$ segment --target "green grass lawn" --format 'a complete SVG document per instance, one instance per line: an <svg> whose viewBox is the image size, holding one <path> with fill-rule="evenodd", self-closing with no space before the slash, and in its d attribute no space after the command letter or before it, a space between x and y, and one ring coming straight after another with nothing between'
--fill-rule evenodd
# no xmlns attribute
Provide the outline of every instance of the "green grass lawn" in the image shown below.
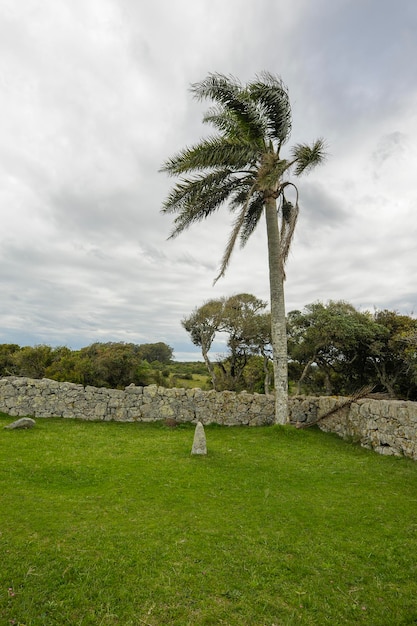
<svg viewBox="0 0 417 626"><path fill-rule="evenodd" d="M297 430L291 427L229 428L212 426L206 428L208 456L190 456L194 427L184 425L172 430L160 424L94 423L60 419L37 420L36 428L26 431L2 430L13 418L0 416L0 625L41 626L123 626L218 625L249 626L307 624L395 626L417 623L417 464L411 460L380 456L317 430Z"/></svg>
<svg viewBox="0 0 417 626"><path fill-rule="evenodd" d="M210 384L210 380L207 375L197 374L192 374L192 378L182 378L179 376L175 378L174 386L187 389L194 388L198 387L204 390L208 390L212 389L212 385Z"/></svg>

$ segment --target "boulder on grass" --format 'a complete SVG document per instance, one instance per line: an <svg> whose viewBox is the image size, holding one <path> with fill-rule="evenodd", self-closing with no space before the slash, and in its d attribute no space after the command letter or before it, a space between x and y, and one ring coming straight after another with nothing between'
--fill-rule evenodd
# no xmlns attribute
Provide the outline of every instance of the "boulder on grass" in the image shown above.
<svg viewBox="0 0 417 626"><path fill-rule="evenodd" d="M5 426L4 428L7 429L27 429L32 428L35 426L36 422L31 418L27 417L23 417L10 424Z"/></svg>

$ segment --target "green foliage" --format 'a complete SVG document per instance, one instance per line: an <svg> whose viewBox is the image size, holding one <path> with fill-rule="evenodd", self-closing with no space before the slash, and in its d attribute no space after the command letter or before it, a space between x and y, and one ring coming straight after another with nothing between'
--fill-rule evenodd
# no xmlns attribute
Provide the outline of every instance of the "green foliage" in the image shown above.
<svg viewBox="0 0 417 626"><path fill-rule="evenodd" d="M15 374L16 366L16 359L15 355L21 348L16 344L0 344L0 376L7 376Z"/></svg>
<svg viewBox="0 0 417 626"><path fill-rule="evenodd" d="M165 343L161 342L153 343L142 344L136 347L139 355L141 359L146 361L150 363L156 362L166 364L170 363L172 361L173 353L173 349Z"/></svg>
<svg viewBox="0 0 417 626"><path fill-rule="evenodd" d="M270 359L265 360L264 357L248 354L245 358L243 368L236 370L236 360L231 356L227 357L216 364L217 390L232 390L237 392L244 391L251 393L265 393L265 388L266 384L265 379L267 375L268 380L268 384L272 377L272 363ZM239 361L243 361L241 356L237 361L239 366Z"/></svg>
<svg viewBox="0 0 417 626"><path fill-rule="evenodd" d="M288 316L288 348L290 359L289 373L292 380L297 382L297 392L349 394L360 387L370 384L394 397L417 398L417 320L391 311L359 312L351 305L342 301L330 301L325 305L319 302L306 306L303 311L292 311Z"/></svg>
<svg viewBox="0 0 417 626"><path fill-rule="evenodd" d="M171 374L186 378L190 376L199 375L206 375L207 373L206 368L204 363L200 361L192 361L188 362L172 362L169 367Z"/></svg>
<svg viewBox="0 0 417 626"><path fill-rule="evenodd" d="M180 388L200 388L203 390L209 390L212 388L205 364L202 362L195 361L191 362L172 362L169 366L169 377L166 386Z"/></svg>
<svg viewBox="0 0 417 626"><path fill-rule="evenodd" d="M251 356L261 354L265 362L264 366L263 387L264 391L269 389L269 374L268 362L271 354L270 319L270 314L264 313L267 303L250 294L243 293L227 297L210 300L194 310L190 316L182 320L182 324L194 344L201 347L203 357L212 381L212 385L215 390L222 390L227 389L237 391L242 389L260 387L253 380L249 382L244 373ZM215 366L211 363L208 352L217 333L225 333L227 337L228 356Z"/></svg>
<svg viewBox="0 0 417 626"><path fill-rule="evenodd" d="M53 348L46 345L37 345L33 347L27 346L13 352L14 369L18 371L20 375L32 378L41 378L45 376L48 369L63 358L67 357L70 351L67 347L57 347Z"/></svg>
<svg viewBox="0 0 417 626"><path fill-rule="evenodd" d="M413 624L417 618L417 533L415 520L416 464L410 460L380 456L315 429L304 431L286 427L244 428L206 427L208 454L205 458L190 456L194 428L183 426L171 430L161 424L94 423L60 419L37 420L36 428L26 431L6 431L2 428L11 418L0 419L0 529L0 623L33 626L137 626L270 625L362 625Z"/></svg>
<svg viewBox="0 0 417 626"><path fill-rule="evenodd" d="M46 345L20 347L16 344L0 344L0 376L16 375L37 378L43 377L85 385L123 388L132 383L141 386L155 384L167 387L199 387L205 390L213 388L213 376L207 374L207 363L212 367L216 389L244 390L261 393L268 389L271 373L270 316L262 311L266 304L248 293L210 301L195 310L183 323L193 342L208 351L217 332L226 333L228 354L217 363L211 364L207 354L206 364L199 362L178 363L172 360L172 348L162 343L137 345L129 343L94 343L75 352L64 346L52 348ZM376 391L388 392L392 397L417 400L417 322L415 318L392 311L359 312L347 302L330 301L326 304L318 302L306 306L303 311L293 311L288 314L287 327L289 362L289 385L291 393L322 394L350 394L364 385L373 384Z"/></svg>
<svg viewBox="0 0 417 626"><path fill-rule="evenodd" d="M401 315L394 311L383 310L374 313L374 319L381 329L380 334L370 346L371 353L370 358L378 382L393 395L417 400L417 320L405 315Z"/></svg>
<svg viewBox="0 0 417 626"><path fill-rule="evenodd" d="M68 347L52 348L46 345L20 347L8 344L0 345L0 375L17 375L38 378L46 377L55 380L99 387L123 388L132 383L139 385L146 385L154 383L169 386L170 371L166 369L171 362L173 351L171 347L161 342L141 345L114 342L102 343L96 342L87 347L72 352Z"/></svg>

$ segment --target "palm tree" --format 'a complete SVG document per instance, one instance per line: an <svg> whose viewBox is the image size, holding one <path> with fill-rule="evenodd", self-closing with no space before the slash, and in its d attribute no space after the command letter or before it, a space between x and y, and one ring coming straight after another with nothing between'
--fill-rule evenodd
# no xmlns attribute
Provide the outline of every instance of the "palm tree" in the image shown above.
<svg viewBox="0 0 417 626"><path fill-rule="evenodd" d="M237 213L216 280L224 275L237 239L244 246L264 212L267 226L271 311L271 326L276 404L276 423L287 423L288 417L287 347L284 292L285 266L298 213L298 189L287 177L291 169L298 176L324 160L324 142L321 138L311 146L299 144L292 149L288 159L280 157L281 148L289 138L291 127L291 109L287 89L280 78L265 72L244 86L236 78L214 73L201 82L192 85L191 90L197 100L209 99L215 104L204 116L203 121L212 125L217 132L192 147L186 148L164 163L162 170L180 178L163 204L162 212L176 214L171 237L175 237L195 222L201 221L227 202L231 211ZM296 201L292 203L286 195L291 187Z"/></svg>

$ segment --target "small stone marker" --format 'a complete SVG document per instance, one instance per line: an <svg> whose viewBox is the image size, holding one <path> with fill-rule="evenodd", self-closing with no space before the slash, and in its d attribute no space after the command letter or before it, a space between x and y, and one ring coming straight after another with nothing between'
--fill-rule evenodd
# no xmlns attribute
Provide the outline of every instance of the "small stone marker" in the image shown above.
<svg viewBox="0 0 417 626"><path fill-rule="evenodd" d="M206 455L207 453L206 438L204 428L202 422L197 422L196 428L195 430L193 444L191 454L194 455Z"/></svg>
<svg viewBox="0 0 417 626"><path fill-rule="evenodd" d="M27 429L32 428L35 426L36 422L31 418L27 417L23 417L10 424L5 426L4 428L7 429Z"/></svg>

